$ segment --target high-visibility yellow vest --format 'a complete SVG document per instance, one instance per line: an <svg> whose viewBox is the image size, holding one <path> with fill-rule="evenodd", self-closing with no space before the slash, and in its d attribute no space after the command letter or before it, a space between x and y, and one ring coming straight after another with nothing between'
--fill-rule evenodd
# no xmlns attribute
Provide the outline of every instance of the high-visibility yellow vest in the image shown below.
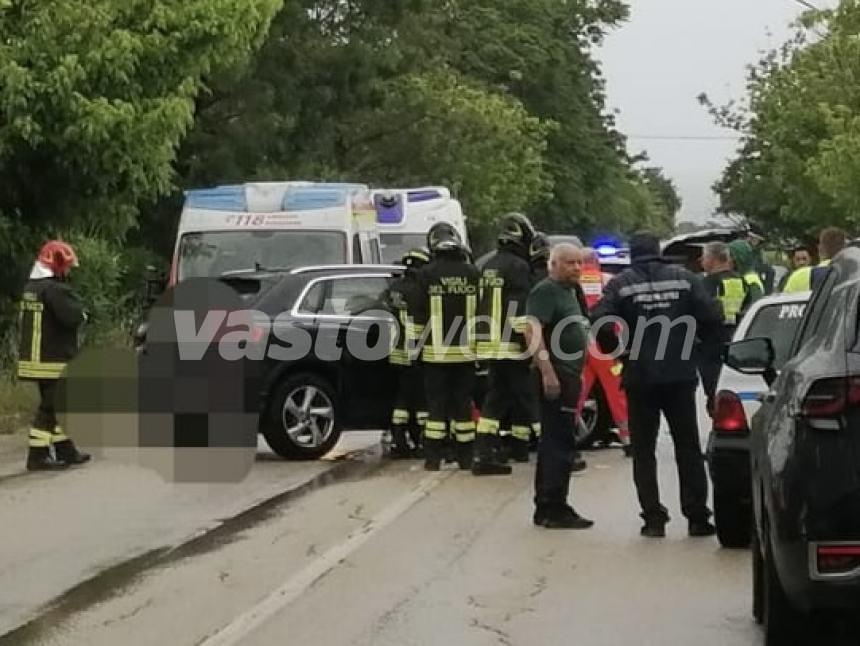
<svg viewBox="0 0 860 646"><path fill-rule="evenodd" d="M759 287L764 294L765 290L764 284L761 279L757 272L751 271L744 275L743 279L745 283L749 286L753 286L755 285Z"/></svg>
<svg viewBox="0 0 860 646"><path fill-rule="evenodd" d="M737 278L727 278L722 280L722 293L719 297L723 307L724 317L724 323L727 325L737 325L738 321L738 317L742 309L747 293L744 280Z"/></svg>
<svg viewBox="0 0 860 646"><path fill-rule="evenodd" d="M813 287L813 282L814 270L820 268L826 268L830 263L830 259L821 261L816 267L803 267L794 271L787 280L783 289L783 293L796 293L800 292L811 291Z"/></svg>

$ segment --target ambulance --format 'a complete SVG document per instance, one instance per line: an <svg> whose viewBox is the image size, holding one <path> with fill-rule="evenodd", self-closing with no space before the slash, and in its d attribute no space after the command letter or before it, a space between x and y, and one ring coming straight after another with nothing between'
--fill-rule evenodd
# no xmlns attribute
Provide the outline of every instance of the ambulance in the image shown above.
<svg viewBox="0 0 860 646"><path fill-rule="evenodd" d="M383 261L389 263L397 262L406 252L413 248L426 246L426 234L436 222L447 222L455 227L467 245L469 244L465 218L460 202L452 197L447 187L427 187L399 189L377 189L372 191L377 223L382 244Z"/></svg>
<svg viewBox="0 0 860 646"><path fill-rule="evenodd" d="M187 191L179 225L170 277L170 285L194 277L218 277L248 271L291 268L311 265L378 264L382 259L373 198L370 188L362 184L290 181L248 183Z"/></svg>

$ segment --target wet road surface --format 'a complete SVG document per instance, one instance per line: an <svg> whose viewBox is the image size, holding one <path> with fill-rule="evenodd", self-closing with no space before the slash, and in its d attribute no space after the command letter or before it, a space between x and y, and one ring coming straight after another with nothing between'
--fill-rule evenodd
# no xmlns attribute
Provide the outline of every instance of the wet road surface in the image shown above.
<svg viewBox="0 0 860 646"><path fill-rule="evenodd" d="M661 436L661 473L665 503L673 515L666 540L641 539L629 462L616 450L588 454L590 468L573 482L574 504L597 523L591 531L573 532L538 529L531 526L532 465L516 465L514 477L477 479L458 471L426 474L416 462L381 463L375 456L336 466L340 474L321 476L330 465L277 464L282 481L322 479L222 525L218 534L203 537L178 549L144 553L143 561L118 568L59 598L51 611L43 609L27 626L0 639L0 644L137 645L158 643L205 646L291 644L421 645L448 644L583 644L590 646L623 644L744 646L761 644L760 633L750 617L749 552L721 550L715 539L689 539L678 509L676 479L669 440ZM322 469L310 478L298 478L300 469ZM18 585L33 566L19 564ZM158 520L153 511L145 526ZM66 546L79 539L60 539Z"/></svg>
<svg viewBox="0 0 860 646"><path fill-rule="evenodd" d="M199 540L211 544L221 535L236 531L246 523L263 516L291 490L304 491L333 477L330 472L346 454L378 445L377 433L350 433L325 462L286 463L261 447L250 475L239 484L177 484L164 481L154 470L104 459L67 472L47 474L22 474L22 459L4 464L7 476L0 481L0 635L43 613L45 605L79 585L73 598L96 599L103 592L81 583L102 575L110 582L154 563L175 547L214 529L219 530ZM363 477L359 469L353 477Z"/></svg>

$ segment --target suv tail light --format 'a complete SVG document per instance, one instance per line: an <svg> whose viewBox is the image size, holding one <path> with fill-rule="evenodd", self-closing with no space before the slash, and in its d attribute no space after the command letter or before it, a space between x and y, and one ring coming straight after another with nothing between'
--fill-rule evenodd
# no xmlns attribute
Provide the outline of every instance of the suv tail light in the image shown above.
<svg viewBox="0 0 860 646"><path fill-rule="evenodd" d="M825 578L845 576L856 576L860 569L860 544L820 544L815 547L815 572L818 578Z"/></svg>
<svg viewBox="0 0 860 646"><path fill-rule="evenodd" d="M749 431L746 415L741 401L738 395L731 391L723 390L716 394L713 417L713 425L714 429L720 432L735 433L744 433Z"/></svg>
<svg viewBox="0 0 860 646"><path fill-rule="evenodd" d="M844 413L847 408L860 404L860 377L838 377L819 380L813 383L802 403L801 414L806 417L819 418L836 417Z"/></svg>

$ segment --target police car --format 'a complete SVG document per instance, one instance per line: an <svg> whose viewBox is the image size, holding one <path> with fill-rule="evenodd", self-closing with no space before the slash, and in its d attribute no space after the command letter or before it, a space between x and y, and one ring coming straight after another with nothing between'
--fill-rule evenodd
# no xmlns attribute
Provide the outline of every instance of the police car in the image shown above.
<svg viewBox="0 0 860 646"><path fill-rule="evenodd" d="M718 383L712 426L707 447L707 459L714 490L714 511L719 541L725 547L741 548L749 545L751 536L751 508L750 441L749 421L760 406L760 399L765 393L766 385L760 376L743 374L727 366L723 366ZM804 313L810 292L772 295L761 299L752 306L738 326L732 341L764 337L771 339L775 354L774 369L779 370L788 357L791 345Z"/></svg>

